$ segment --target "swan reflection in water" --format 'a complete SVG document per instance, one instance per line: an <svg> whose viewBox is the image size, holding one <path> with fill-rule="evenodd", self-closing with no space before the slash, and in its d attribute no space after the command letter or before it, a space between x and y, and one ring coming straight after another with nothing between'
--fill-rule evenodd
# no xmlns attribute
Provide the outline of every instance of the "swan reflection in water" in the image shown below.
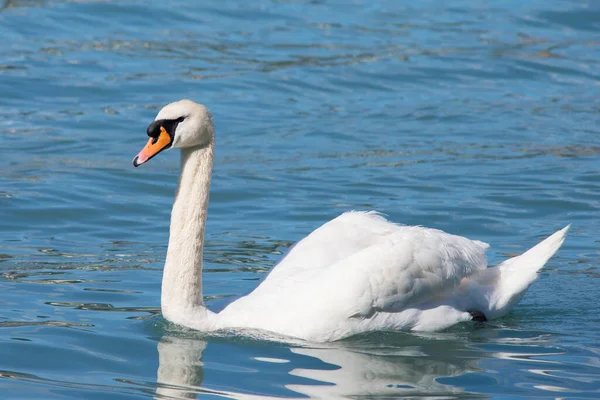
<svg viewBox="0 0 600 400"><path fill-rule="evenodd" d="M359 396L454 396L466 394L464 388L440 383L437 378L454 377L481 370L478 365L479 360L466 345L454 340L435 340L401 333L401 344L385 347L367 347L365 343L349 342L340 342L314 347L288 347L212 341L209 345L203 339L164 336L158 344L159 360L157 398L195 398L201 394L210 394L226 398L245 399L286 398L311 398L338 399ZM248 359L234 366L235 361L216 361L212 354L219 354L218 360L227 360L226 354L234 354ZM204 382L205 367L213 379L220 372L227 375L223 378ZM208 349L210 353L206 367L202 359L203 354ZM269 377L248 376L268 372Z"/></svg>

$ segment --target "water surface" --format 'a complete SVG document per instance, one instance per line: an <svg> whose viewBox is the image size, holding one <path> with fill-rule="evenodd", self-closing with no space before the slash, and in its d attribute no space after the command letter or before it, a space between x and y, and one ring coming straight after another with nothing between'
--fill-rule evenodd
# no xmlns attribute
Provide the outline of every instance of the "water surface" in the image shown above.
<svg viewBox="0 0 600 400"><path fill-rule="evenodd" d="M137 398L142 397L265 398L600 398L599 212L600 208L600 7L594 1L448 2L274 1L36 1L0 0L0 126L3 132L0 183L0 392L3 398ZM348 209L377 209L396 222L429 226L491 243L490 264L521 252L570 222L573 226L567 241L511 316L482 326L467 323L437 334L375 334L326 345L274 342L245 337L210 337L172 326L159 316L160 283L168 233L168 221L178 173L178 154L168 151L137 170L130 163L145 141L145 128L165 103L187 97L206 104L213 112L217 130L217 149L206 240L205 298L215 310L253 289L282 255L296 241L321 224Z"/></svg>

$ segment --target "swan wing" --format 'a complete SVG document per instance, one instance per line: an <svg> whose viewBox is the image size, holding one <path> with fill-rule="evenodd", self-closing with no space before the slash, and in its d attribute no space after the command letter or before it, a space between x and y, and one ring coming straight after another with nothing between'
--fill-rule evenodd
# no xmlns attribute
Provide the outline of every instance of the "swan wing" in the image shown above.
<svg viewBox="0 0 600 400"><path fill-rule="evenodd" d="M485 252L489 246L485 243L446 233L440 230L424 228L419 226L404 226L387 221L381 214L374 212L349 211L321 226L296 244L272 271L265 281L289 279L292 283L304 275L305 279L314 271L320 271L318 276L333 275L332 279L336 279L340 276L358 276L363 281L362 275L371 280L381 278L389 283L394 282L402 286L416 284L417 286L407 292L399 289L398 296L403 296L410 292L421 293L419 284L432 279L431 284L457 285L460 279L475 270L488 267ZM372 281L375 287L380 284L376 281Z"/></svg>
<svg viewBox="0 0 600 400"><path fill-rule="evenodd" d="M336 303L350 305L346 312L348 317L370 318L376 313L393 313L418 306L459 285L462 278L487 267L487 259L485 255L487 244L437 230L420 227L398 226L397 231L377 243L370 246L331 266L321 279L325 282L336 282L335 289Z"/></svg>
<svg viewBox="0 0 600 400"><path fill-rule="evenodd" d="M389 222L377 212L349 211L326 223L295 244L286 255L270 273L269 278L284 279L305 273L310 270L318 270L332 266L338 261L345 259L354 254L381 241L398 230L400 225Z"/></svg>
<svg viewBox="0 0 600 400"><path fill-rule="evenodd" d="M297 244L264 281L250 294L230 304L221 314L239 323L241 318L247 326L275 331L299 337L345 336L362 330L361 324L375 323L377 315L393 314L417 307L458 285L463 277L487 266L485 251L489 245L433 229L392 224L377 214L352 212L344 214L319 228Z"/></svg>

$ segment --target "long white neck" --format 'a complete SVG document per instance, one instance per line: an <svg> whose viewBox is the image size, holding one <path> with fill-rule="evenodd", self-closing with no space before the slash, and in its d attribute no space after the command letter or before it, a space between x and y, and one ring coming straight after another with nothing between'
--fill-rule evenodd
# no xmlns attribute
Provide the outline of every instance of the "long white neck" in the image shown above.
<svg viewBox="0 0 600 400"><path fill-rule="evenodd" d="M163 316L167 319L178 324L189 326L193 326L198 329L208 330L212 329L214 314L207 310L204 304L202 294L202 265L205 225L208 207L209 193L215 143L211 142L208 146L185 148L181 150L181 175L172 211L169 242L163 276L162 286L161 305Z"/></svg>

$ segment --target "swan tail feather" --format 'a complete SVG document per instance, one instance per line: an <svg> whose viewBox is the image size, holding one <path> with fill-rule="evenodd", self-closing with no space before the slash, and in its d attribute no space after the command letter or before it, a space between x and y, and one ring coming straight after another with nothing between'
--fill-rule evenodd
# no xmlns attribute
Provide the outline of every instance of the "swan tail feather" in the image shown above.
<svg viewBox="0 0 600 400"><path fill-rule="evenodd" d="M558 250L563 243L570 226L570 224L547 238L521 255L508 259L495 267L486 269L475 275L467 285L472 299L476 298L475 304L482 313L489 319L499 318L509 313L512 309L522 298L529 287L537 277L537 273Z"/></svg>

